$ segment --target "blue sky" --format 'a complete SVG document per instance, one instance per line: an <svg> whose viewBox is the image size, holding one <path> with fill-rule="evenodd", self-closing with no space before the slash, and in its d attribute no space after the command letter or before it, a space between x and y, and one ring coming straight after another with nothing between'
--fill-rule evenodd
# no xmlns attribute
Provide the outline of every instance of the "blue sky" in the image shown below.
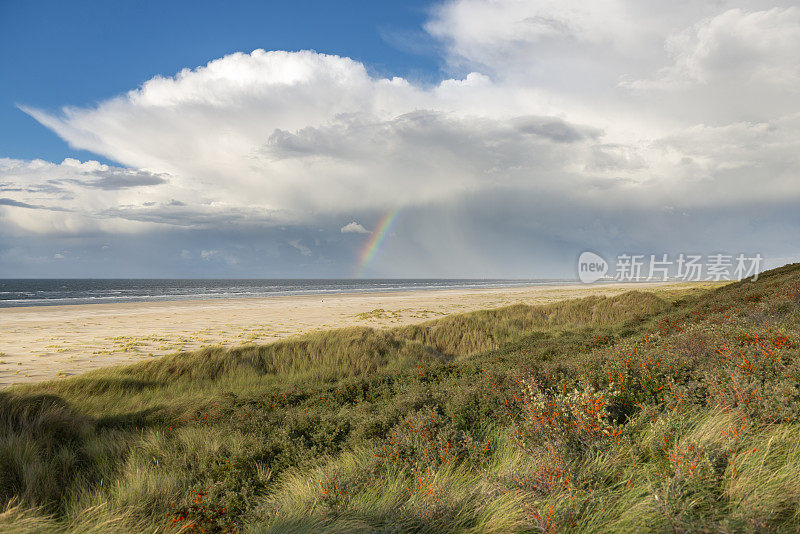
<svg viewBox="0 0 800 534"><path fill-rule="evenodd" d="M351 277L573 277L579 253L589 250L611 258L619 254L760 254L776 265L800 255L800 56L800 9L795 0L715 0L669 3L653 0L445 0L426 2L258 2L30 1L0 0L0 277ZM383 233L379 221L394 221Z"/></svg>
<svg viewBox="0 0 800 534"><path fill-rule="evenodd" d="M186 67L195 67L236 51L308 49L350 57L364 63L378 75L397 75L426 82L439 81L441 61L435 52L435 43L420 30L430 3L412 0L400 2L342 0L337 2L313 0L258 2L236 0L216 1L160 1L126 0L117 1L2 0L0 7L0 156L24 159L42 158L57 161L70 157L99 159L96 154L70 148L62 139L18 109L17 104L52 110L65 106L90 106L99 101L130 90L156 75L171 75Z"/></svg>

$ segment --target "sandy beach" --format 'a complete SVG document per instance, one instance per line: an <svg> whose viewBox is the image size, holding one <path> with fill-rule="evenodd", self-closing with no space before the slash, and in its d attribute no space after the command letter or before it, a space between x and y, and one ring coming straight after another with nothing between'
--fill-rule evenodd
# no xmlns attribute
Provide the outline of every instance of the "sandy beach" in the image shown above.
<svg viewBox="0 0 800 534"><path fill-rule="evenodd" d="M68 376L106 366L129 363L166 354L216 345L229 347L252 343L261 344L316 330L358 325L382 328L421 322L450 314L522 303L537 304L592 295L614 295L634 288L652 290L676 288L682 285L658 283L529 286L512 288L435 290L371 293L355 293L262 298L25 307L0 309L0 387Z"/></svg>

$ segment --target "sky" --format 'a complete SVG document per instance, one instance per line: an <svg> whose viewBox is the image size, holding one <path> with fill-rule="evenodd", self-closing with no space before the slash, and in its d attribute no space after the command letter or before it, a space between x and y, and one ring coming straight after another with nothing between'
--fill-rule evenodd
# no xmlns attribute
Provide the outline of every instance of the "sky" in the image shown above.
<svg viewBox="0 0 800 534"><path fill-rule="evenodd" d="M573 277L577 256L586 249L610 258L620 254L760 254L777 266L800 256L800 7L794 1L766 0L657 2L652 0L452 0L444 2L105 2L0 0L0 277Z"/></svg>

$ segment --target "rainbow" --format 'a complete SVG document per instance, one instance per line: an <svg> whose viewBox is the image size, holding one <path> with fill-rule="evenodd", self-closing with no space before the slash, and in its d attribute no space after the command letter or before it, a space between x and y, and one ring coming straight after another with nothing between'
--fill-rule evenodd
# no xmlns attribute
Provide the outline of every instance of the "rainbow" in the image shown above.
<svg viewBox="0 0 800 534"><path fill-rule="evenodd" d="M393 222L399 210L395 209L391 209L384 214L379 221L368 240L365 244L361 252L356 277L363 277L364 271L368 264L372 260L380 246L383 242L389 229Z"/></svg>

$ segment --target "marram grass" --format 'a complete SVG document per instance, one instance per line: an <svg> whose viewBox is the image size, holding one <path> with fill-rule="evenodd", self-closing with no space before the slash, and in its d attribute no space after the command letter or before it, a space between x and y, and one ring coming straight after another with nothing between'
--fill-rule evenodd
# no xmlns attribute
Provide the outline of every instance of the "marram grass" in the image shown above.
<svg viewBox="0 0 800 534"><path fill-rule="evenodd" d="M266 345L182 353L42 384L15 387L0 392L0 531L5 532L684 532L800 532L800 267L793 265L765 273L759 279L705 290L633 292L611 298L593 297L541 306L515 306L441 318L419 325L390 329L350 328L316 333Z"/></svg>

